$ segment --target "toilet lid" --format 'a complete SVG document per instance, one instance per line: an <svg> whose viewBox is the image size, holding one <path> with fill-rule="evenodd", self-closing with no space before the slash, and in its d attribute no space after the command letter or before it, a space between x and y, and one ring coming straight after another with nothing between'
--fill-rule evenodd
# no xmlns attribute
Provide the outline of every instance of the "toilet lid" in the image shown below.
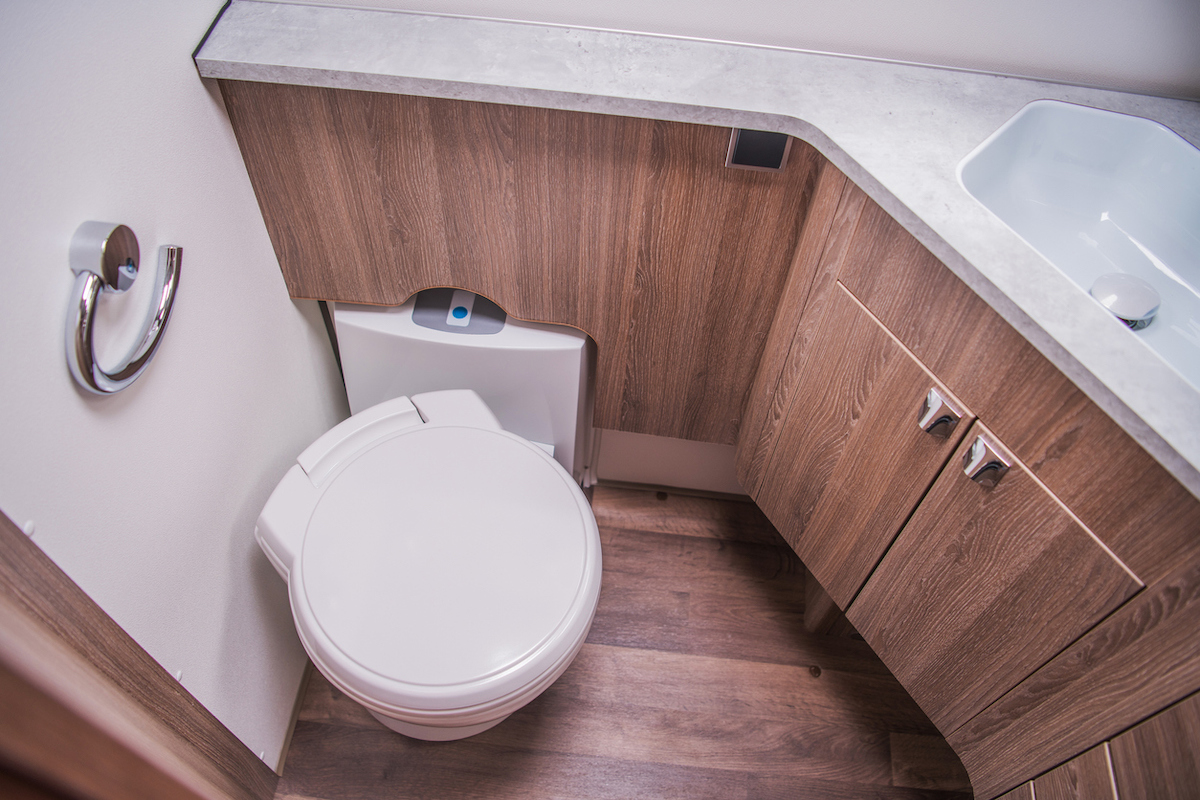
<svg viewBox="0 0 1200 800"><path fill-rule="evenodd" d="M455 426L415 426L360 453L328 484L310 519L292 580L293 606L298 612L301 634L328 668L349 671L351 683L377 683L385 696L401 683L417 694L480 682L495 684L473 703L512 689L502 677L550 647L558 634L595 610L584 592L586 572L598 568L598 540L594 519L580 489L557 463L533 444L503 431Z"/></svg>

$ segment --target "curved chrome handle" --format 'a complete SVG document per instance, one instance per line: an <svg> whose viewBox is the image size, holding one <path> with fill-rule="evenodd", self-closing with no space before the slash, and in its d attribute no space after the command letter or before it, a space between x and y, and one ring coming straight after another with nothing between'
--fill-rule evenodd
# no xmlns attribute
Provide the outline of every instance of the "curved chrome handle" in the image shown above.
<svg viewBox="0 0 1200 800"><path fill-rule="evenodd" d="M128 289L137 277L139 252L136 237L127 226L98 222L85 222L77 229L71 244L71 269L76 275L66 326L66 355L71 375L85 390L97 394L110 394L124 389L140 376L157 350L170 315L178 285L182 256L182 247L164 246L160 248L154 293L156 301L154 310L146 320L137 343L113 372L104 371L96 361L93 346L94 315L99 292L104 291L119 293Z"/></svg>
<svg viewBox="0 0 1200 800"><path fill-rule="evenodd" d="M948 438L961 419L961 413L946 401L936 387L930 389L919 411L918 424L923 431L940 438Z"/></svg>
<svg viewBox="0 0 1200 800"><path fill-rule="evenodd" d="M1008 472L1010 465L1005 457L1000 454L999 448L979 435L963 458L963 465L964 473L974 481L989 489L995 487L1002 477Z"/></svg>

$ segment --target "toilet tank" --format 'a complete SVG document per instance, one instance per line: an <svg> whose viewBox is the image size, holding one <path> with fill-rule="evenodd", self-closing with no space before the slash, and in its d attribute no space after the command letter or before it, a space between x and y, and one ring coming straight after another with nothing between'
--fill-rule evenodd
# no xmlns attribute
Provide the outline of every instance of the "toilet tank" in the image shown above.
<svg viewBox="0 0 1200 800"><path fill-rule="evenodd" d="M584 478L591 435L591 379L594 347L587 335L571 327L514 320L488 299L460 289L431 289L419 293L397 308L336 303L333 310L338 348L352 414L389 399L445 389L474 389L486 403L505 429L535 443L552 446L554 458L580 483Z"/></svg>

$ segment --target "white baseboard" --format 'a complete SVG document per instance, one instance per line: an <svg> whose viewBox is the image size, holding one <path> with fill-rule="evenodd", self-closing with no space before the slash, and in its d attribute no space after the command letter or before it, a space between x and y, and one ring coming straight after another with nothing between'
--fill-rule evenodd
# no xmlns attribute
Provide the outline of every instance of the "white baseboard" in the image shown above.
<svg viewBox="0 0 1200 800"><path fill-rule="evenodd" d="M595 480L656 485L740 495L746 494L736 479L734 446L708 443L603 429L595 429L596 446L593 472Z"/></svg>

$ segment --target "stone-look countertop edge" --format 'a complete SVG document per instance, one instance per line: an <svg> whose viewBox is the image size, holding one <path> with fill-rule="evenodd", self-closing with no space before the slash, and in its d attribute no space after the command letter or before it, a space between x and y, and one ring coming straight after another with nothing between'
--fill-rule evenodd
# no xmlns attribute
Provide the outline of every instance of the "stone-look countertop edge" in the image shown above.
<svg viewBox="0 0 1200 800"><path fill-rule="evenodd" d="M282 83L482 101L786 132L813 145L927 247L1071 379L1196 496L1200 496L1200 392L966 192L955 177L959 161L1029 101L1053 99L1152 118L1200 147L1200 103L998 76L746 45L492 20L244 0L234 0L195 57L201 77Z"/></svg>

